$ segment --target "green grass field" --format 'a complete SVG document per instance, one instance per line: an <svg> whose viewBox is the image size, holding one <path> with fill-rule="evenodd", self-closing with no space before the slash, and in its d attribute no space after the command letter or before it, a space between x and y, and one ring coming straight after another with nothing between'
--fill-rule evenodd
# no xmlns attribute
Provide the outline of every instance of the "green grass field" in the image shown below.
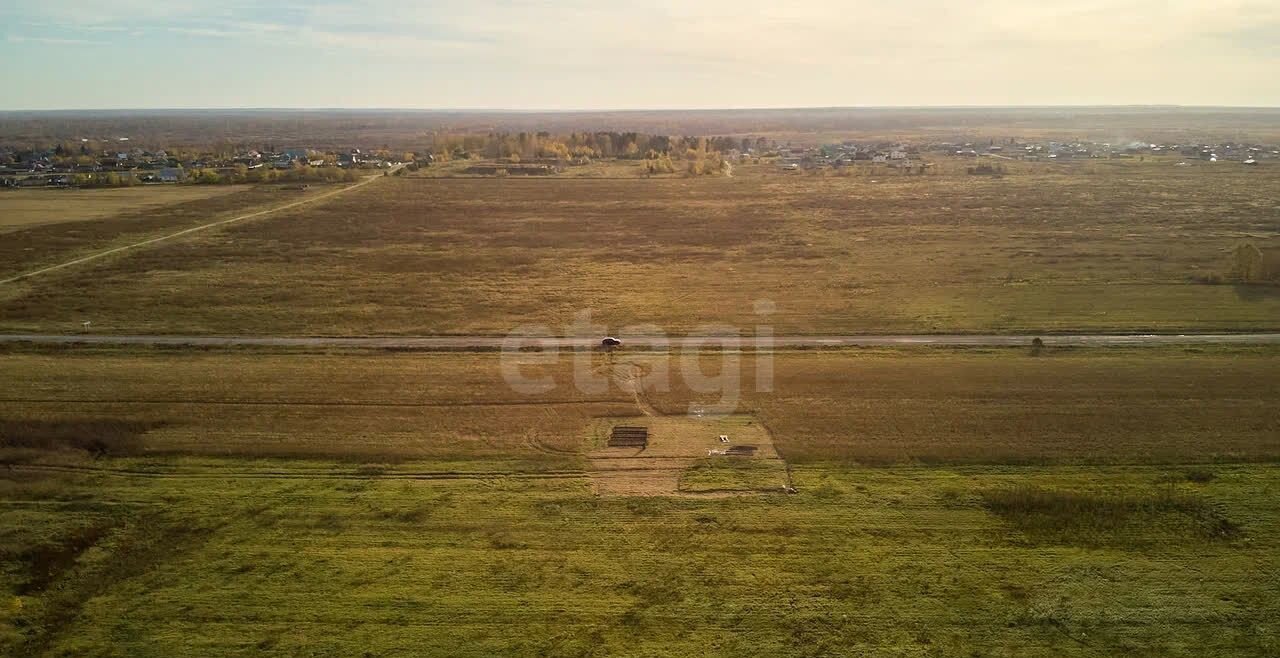
<svg viewBox="0 0 1280 658"><path fill-rule="evenodd" d="M1120 161L1073 165L1016 164L1005 178L968 176L955 164L923 177L866 168L851 176L795 176L764 166L743 168L733 178L601 179L392 178L327 202L23 282L0 294L0 331L72 331L88 317L100 331L122 333L397 334L507 332L521 325L566 332L576 312L587 310L612 330L642 323L680 334L714 323L749 331L763 322L779 333L1262 330L1278 328L1280 294L1275 286L1206 285L1197 281L1230 273L1229 250L1248 240L1267 250L1279 249L1274 200L1280 193L1280 167L1173 167L1173 163ZM772 299L777 311L767 316L756 315L753 303Z"/></svg>
<svg viewBox="0 0 1280 658"><path fill-rule="evenodd" d="M640 373L642 403L619 382L590 395L573 389L571 362L520 356L525 374L554 377L561 385L533 396L515 394L501 379L499 354L8 347L0 359L0 630L0 652L16 656L329 655L536 655L1267 656L1280 649L1280 470L1280 370L1276 348L1029 350L920 349L781 352L773 355L774 393L745 392L737 416L702 419L684 412L712 401L674 378L668 392L650 388L660 356L625 352L594 357L597 371ZM648 425L652 455L610 460L602 438L617 423ZM701 456L721 432L766 449L757 459ZM749 386L760 362L747 355L739 375Z"/></svg>
<svg viewBox="0 0 1280 658"><path fill-rule="evenodd" d="M442 480L395 479L393 470L378 477L285 477L153 476L12 472L0 479L0 558L10 594L0 615L0 644L16 655L373 655L724 656L753 655L1266 656L1280 646L1280 533L1276 505L1280 482L1274 466L1220 466L1190 475L1179 468L958 468L854 469L805 466L793 470L798 493L712 499L596 497L584 478L546 479L498 476Z"/></svg>

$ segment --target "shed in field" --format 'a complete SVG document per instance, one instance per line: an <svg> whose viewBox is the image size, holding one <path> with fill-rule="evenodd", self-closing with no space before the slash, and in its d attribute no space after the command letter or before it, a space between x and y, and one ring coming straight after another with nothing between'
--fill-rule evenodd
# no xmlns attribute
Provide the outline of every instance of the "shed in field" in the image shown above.
<svg viewBox="0 0 1280 658"><path fill-rule="evenodd" d="M648 428L640 426L615 426L607 443L608 447L636 447L643 448L647 447L648 439Z"/></svg>

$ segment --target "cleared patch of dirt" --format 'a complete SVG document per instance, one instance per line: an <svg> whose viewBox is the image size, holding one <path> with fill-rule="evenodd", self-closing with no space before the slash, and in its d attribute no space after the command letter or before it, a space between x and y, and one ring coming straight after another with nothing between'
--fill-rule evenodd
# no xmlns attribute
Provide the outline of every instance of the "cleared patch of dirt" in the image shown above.
<svg viewBox="0 0 1280 658"><path fill-rule="evenodd" d="M776 452L771 435L759 421L749 415L705 416L645 416L600 419L592 426L588 444L591 448L588 457L594 490L599 495L646 496L695 496L782 493L786 491L785 464ZM606 440L613 426L621 424L649 427L649 445L643 449L606 447ZM718 454L735 445L756 446L755 454L750 456L730 456ZM689 480L692 486L683 486L686 476L696 466L700 477ZM723 435L729 438L727 444L718 438ZM749 462L751 468L741 468Z"/></svg>

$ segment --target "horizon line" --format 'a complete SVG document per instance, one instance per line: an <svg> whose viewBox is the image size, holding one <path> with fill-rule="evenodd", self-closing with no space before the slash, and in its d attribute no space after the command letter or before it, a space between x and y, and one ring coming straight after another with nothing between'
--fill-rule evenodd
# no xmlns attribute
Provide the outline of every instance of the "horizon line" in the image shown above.
<svg viewBox="0 0 1280 658"><path fill-rule="evenodd" d="M209 106L34 108L0 109L0 114L36 113L153 112L257 112L280 111L303 112L403 112L448 113L555 114L668 112L759 112L846 110L945 110L1020 109L1171 109L1194 110L1280 110L1280 106L1258 105L1205 105L1158 103L1131 103L1127 104L1024 104L1002 105L997 104L951 105L849 105L803 106L709 107L596 108L433 107L399 107L377 106L360 107L282 106Z"/></svg>

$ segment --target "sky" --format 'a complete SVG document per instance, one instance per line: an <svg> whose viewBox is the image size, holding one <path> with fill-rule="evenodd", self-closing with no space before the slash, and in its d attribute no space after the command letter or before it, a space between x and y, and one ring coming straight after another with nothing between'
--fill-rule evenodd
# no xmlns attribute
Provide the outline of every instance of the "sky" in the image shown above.
<svg viewBox="0 0 1280 658"><path fill-rule="evenodd" d="M0 110L142 108L373 108L569 110L874 106L1095 105L1181 104L1280 107L1280 0L794 0L789 2L742 0L505 0L285 2L266 8L239 0L184 2L157 0L0 0Z"/></svg>

